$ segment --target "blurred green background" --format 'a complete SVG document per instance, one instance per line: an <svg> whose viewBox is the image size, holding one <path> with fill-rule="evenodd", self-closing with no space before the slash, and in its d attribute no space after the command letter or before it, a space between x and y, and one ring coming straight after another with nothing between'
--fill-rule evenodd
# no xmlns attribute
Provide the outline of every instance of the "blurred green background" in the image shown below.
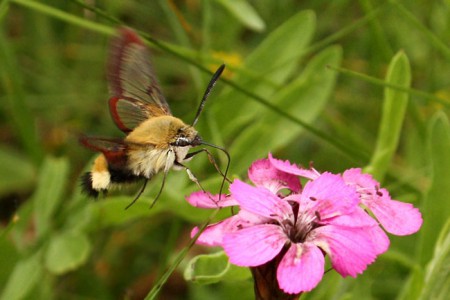
<svg viewBox="0 0 450 300"><path fill-rule="evenodd" d="M391 237L391 248L357 278L341 278L333 271L327 273L317 288L301 299L447 299L450 283L450 239L448 222L450 213L450 129L448 119L450 100L450 1L376 1L372 0L304 1L187 0L129 1L63 1L1 0L0 5L0 142L0 210L2 225L0 236L0 294L3 299L143 299L188 241L191 228L205 222L210 212L190 207L183 198L198 189L183 172L170 172L163 195L152 209L147 208L160 187L162 176L154 178L141 199L128 210L123 210L140 187L135 186L112 193L96 202L80 194L78 178L89 167L95 154L79 145L76 139L81 133L113 138L123 136L109 117L105 64L109 38L120 24L132 27L150 37L153 64L165 95L175 115L190 123L212 72L222 62L228 67L210 97L197 128L205 140L227 148L232 158L230 176L244 178L251 162L269 154L307 166L311 161L318 170L339 173L350 167L361 167L370 172L388 188L393 198L412 203L422 211L425 223L419 233L409 237ZM188 263L196 255L218 250L194 246L158 294L162 299L253 299L252 281L244 269L230 267L222 256L208 260L205 267ZM188 164L206 188L217 194L221 178L202 154ZM223 153L212 150L223 169L226 162ZM222 211L217 220L231 213Z"/></svg>

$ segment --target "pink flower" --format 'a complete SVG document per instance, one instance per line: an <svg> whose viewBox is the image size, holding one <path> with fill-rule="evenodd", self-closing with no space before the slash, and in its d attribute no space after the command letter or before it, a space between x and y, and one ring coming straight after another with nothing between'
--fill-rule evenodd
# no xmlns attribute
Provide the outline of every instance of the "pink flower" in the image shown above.
<svg viewBox="0 0 450 300"><path fill-rule="evenodd" d="M380 184L369 174L362 174L360 168L348 169L343 173L343 177L347 184L354 186L360 195L361 203L367 207L374 215L387 232L400 236L413 234L419 230L423 221L419 210L409 203L404 203L396 200L392 200L387 190L380 188Z"/></svg>
<svg viewBox="0 0 450 300"><path fill-rule="evenodd" d="M369 174L363 174L360 168L352 168L344 172L342 176L347 185L353 186L359 194L361 204L368 208L375 216L379 222L384 228L389 233L402 236L412 234L419 230L423 222L420 211L411 204L401 202L396 200L392 200L387 190L380 188L380 184ZM277 169L291 174L313 179L317 178L318 171L313 171L302 169L295 165L274 158L269 153L269 159L273 166Z"/></svg>
<svg viewBox="0 0 450 300"><path fill-rule="evenodd" d="M297 294L312 290L320 281L324 273L325 253L329 256L333 268L343 276L357 276L382 253L386 251L389 245L389 240L376 221L360 207L360 203L370 208L387 230L393 233L408 234L418 230L421 224L420 212L410 205L391 200L386 190L379 188L379 184L369 175L361 174L360 169L352 169L345 172L343 176L326 172L321 174L313 169L304 169L288 162L275 159L269 153L269 159L258 160L250 167L248 176L255 186L236 180L230 185L231 196L214 196L200 192L195 193L188 197L188 201L193 205L206 208L238 205L240 209L238 213L216 224L208 226L198 239L198 243L210 246L222 246L232 264L254 268L262 268L268 264L275 263L276 277L279 289L288 294ZM393 214L402 218L412 216L414 220L405 225L403 220L390 220ZM302 188L299 177L310 179ZM397 212L396 208L409 208L403 212Z"/></svg>

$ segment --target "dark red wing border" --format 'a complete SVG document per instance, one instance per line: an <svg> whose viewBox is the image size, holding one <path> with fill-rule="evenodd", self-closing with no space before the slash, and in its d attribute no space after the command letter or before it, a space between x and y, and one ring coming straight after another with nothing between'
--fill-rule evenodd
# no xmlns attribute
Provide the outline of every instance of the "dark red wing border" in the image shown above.
<svg viewBox="0 0 450 300"><path fill-rule="evenodd" d="M119 96L123 94L124 90L123 90L120 76L116 75L121 73L121 70L123 61L124 53L129 45L132 44L140 45L141 47L145 47L144 43L136 33L132 30L124 27L119 29L118 36L112 39L109 52L109 57L107 63L107 76L110 86L110 91L113 96Z"/></svg>
<svg viewBox="0 0 450 300"><path fill-rule="evenodd" d="M110 104L110 110L113 118L119 128L123 131L127 133L132 130L146 118L162 115L171 115L170 109L160 90L160 88L149 59L150 54L143 42L135 32L127 28L120 28L119 35L112 40L110 48L110 52L107 65L107 77L111 94ZM138 107L142 112L137 111Z"/></svg>
<svg viewBox="0 0 450 300"><path fill-rule="evenodd" d="M79 139L80 143L89 149L103 153L107 160L109 165L114 168L122 168L126 166L127 160L127 146L122 139L99 138L95 137L81 136Z"/></svg>

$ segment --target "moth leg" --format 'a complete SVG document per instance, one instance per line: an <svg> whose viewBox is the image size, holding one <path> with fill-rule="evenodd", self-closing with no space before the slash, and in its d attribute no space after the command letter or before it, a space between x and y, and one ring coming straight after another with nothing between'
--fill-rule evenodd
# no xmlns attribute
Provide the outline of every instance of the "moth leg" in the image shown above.
<svg viewBox="0 0 450 300"><path fill-rule="evenodd" d="M132 206L140 197L144 191L146 187L148 180L149 179L145 179L144 183L142 187L137 195L131 203L125 207L125 210Z"/></svg>
<svg viewBox="0 0 450 300"><path fill-rule="evenodd" d="M211 197L210 193L205 190L202 186L199 181L189 168L181 163L177 162L173 163L177 166L185 169L188 175L189 179L195 183L202 191L202 192L206 194L212 202L218 206L217 201ZM220 197L219 200L220 202Z"/></svg>
<svg viewBox="0 0 450 300"><path fill-rule="evenodd" d="M157 195L151 204L150 207L151 208L153 207L158 199L162 193L163 189L164 188L167 174L169 171L174 161L176 163L175 159L175 155L173 151L174 150L168 150L167 155L166 162L163 173L163 180L159 191Z"/></svg>
<svg viewBox="0 0 450 300"><path fill-rule="evenodd" d="M206 193L205 189L202 186L199 181L189 168L183 164L179 162L175 161L174 164L175 165L177 166L185 169L188 175L189 179L195 183L202 191Z"/></svg>
<svg viewBox="0 0 450 300"><path fill-rule="evenodd" d="M187 160L202 152L205 152L207 155L210 162L215 168L217 171L227 182L231 183L231 182L220 169L214 157L208 149L204 148L201 149L194 152L188 153L185 158L185 160Z"/></svg>
<svg viewBox="0 0 450 300"><path fill-rule="evenodd" d="M150 207L151 208L153 207L158 199L162 193L163 189L165 185L166 177L167 173L168 172L164 171L163 180L159 191L157 195L151 204Z"/></svg>

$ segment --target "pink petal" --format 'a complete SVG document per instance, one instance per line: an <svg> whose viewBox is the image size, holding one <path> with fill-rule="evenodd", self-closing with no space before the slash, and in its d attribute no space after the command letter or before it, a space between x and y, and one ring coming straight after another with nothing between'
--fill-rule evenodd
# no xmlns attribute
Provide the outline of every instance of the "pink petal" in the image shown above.
<svg viewBox="0 0 450 300"><path fill-rule="evenodd" d="M277 270L277 276L279 287L288 294L296 294L309 291L316 287L322 278L324 273L324 266L325 262L323 254L319 248L313 244L309 243L305 243L301 244L292 244L287 252L282 259Z"/></svg>
<svg viewBox="0 0 450 300"><path fill-rule="evenodd" d="M235 265L242 266L252 267L261 265L269 261L279 254L284 245L288 241L287 237L279 226L271 224L262 224L253 226L234 232L225 235L223 242L223 247L226 253L229 257L229 261Z"/></svg>
<svg viewBox="0 0 450 300"><path fill-rule="evenodd" d="M354 211L348 214L338 216L334 218L327 220L321 223L343 226L348 227L371 227L378 226L378 222L373 218L364 210L361 207L357 206Z"/></svg>
<svg viewBox="0 0 450 300"><path fill-rule="evenodd" d="M379 182L374 179L373 178L370 174L363 174L361 169L359 168L352 168L345 171L342 176L343 176L345 182L350 185L356 186L360 188L369 189L374 189L374 190L379 188Z"/></svg>
<svg viewBox="0 0 450 300"><path fill-rule="evenodd" d="M355 186L361 195L361 202L369 208L386 230L390 233L398 235L407 235L417 232L420 228L423 221L420 211L411 204L392 200L387 190L383 189L380 189L379 184L370 174L362 174L360 169L350 169L344 172L343 177L347 184Z"/></svg>
<svg viewBox="0 0 450 300"><path fill-rule="evenodd" d="M374 247L374 250L377 255L381 254L387 251L389 247L390 243L390 241L386 233L378 226L376 226L372 227L366 228L366 232Z"/></svg>
<svg viewBox="0 0 450 300"><path fill-rule="evenodd" d="M292 209L288 202L284 201L267 189L263 187L254 187L236 179L230 186L230 190L234 199L240 204L241 208L255 214L269 218L287 219L292 216Z"/></svg>
<svg viewBox="0 0 450 300"><path fill-rule="evenodd" d="M209 246L221 246L223 242L224 235L230 232L238 230L240 228L239 225L244 221L238 216L240 215L235 215L217 223L209 225L200 235L196 242L198 244ZM198 227L195 227L191 232L191 237L194 237L198 231Z"/></svg>
<svg viewBox="0 0 450 300"><path fill-rule="evenodd" d="M229 196L225 195L213 195L209 193L201 191L197 191L189 195L186 199L191 205L195 207L206 208L210 208L225 207L239 205L236 201Z"/></svg>
<svg viewBox="0 0 450 300"><path fill-rule="evenodd" d="M388 249L390 242L388 237L385 233L378 225L377 221L370 216L367 212L360 208L359 208L350 214L339 216L335 218L329 220L328 224L341 226L348 227L359 227L364 229L372 242L375 249L376 254L380 254L385 252Z"/></svg>
<svg viewBox="0 0 450 300"><path fill-rule="evenodd" d="M252 213L243 209L241 209L238 213L238 214L243 221L239 226L242 228L248 227L254 225L273 222L273 218L269 218Z"/></svg>
<svg viewBox="0 0 450 300"><path fill-rule="evenodd" d="M383 196L371 199L373 201L362 201L372 212L388 233L402 236L412 234L419 230L423 221L420 211L411 204L393 200L391 200L387 191L383 189L379 191Z"/></svg>
<svg viewBox="0 0 450 300"><path fill-rule="evenodd" d="M298 176L304 177L310 179L315 179L321 174L314 169L310 170L302 168L301 168L294 164L291 164L288 160L284 161L274 158L270 152L269 154L269 160L272 165L279 170L284 172Z"/></svg>
<svg viewBox="0 0 450 300"><path fill-rule="evenodd" d="M350 213L356 209L359 202L359 196L355 189L345 184L341 176L325 172L316 179L317 180L310 181L306 184L301 195L300 212L306 213L317 212L322 220L345 214Z"/></svg>
<svg viewBox="0 0 450 300"><path fill-rule="evenodd" d="M281 171L277 169L272 165L268 159L261 159L263 160L258 160L253 163L248 172L248 177L255 185L259 186L263 186L270 190L274 193L276 193L282 189L287 188L294 192L299 192L301 189L301 185L299 180L297 176Z"/></svg>
<svg viewBox="0 0 450 300"><path fill-rule="evenodd" d="M377 255L378 248L373 245L371 241L371 235L367 233L366 229L362 228L352 228L333 226L324 226L313 230L316 235L311 242L322 248L330 257L331 262L334 269L343 276L348 276L356 277L357 274L361 274L366 268L370 264L374 261Z"/></svg>

